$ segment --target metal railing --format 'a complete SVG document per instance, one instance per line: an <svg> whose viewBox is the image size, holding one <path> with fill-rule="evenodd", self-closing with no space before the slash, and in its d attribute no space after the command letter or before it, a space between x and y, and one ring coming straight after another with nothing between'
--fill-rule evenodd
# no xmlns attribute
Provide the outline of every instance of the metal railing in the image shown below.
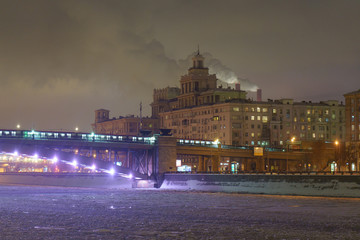
<svg viewBox="0 0 360 240"><path fill-rule="evenodd" d="M91 133L67 132L40 131L30 130L0 130L0 139L17 139L40 140L69 140L93 142L123 142L134 143L149 144L154 145L157 141L155 137L126 136L114 135L106 135Z"/></svg>
<svg viewBox="0 0 360 240"><path fill-rule="evenodd" d="M225 149L244 150L249 150L253 151L255 146L240 146L226 145L220 144L219 143L215 141L197 140L181 139L177 139L177 145L180 146L197 146L202 147L219 148L219 144L220 148ZM285 152L290 151L285 148L264 147L263 147L264 151L267 152ZM296 151L301 151L299 150L295 150ZM293 150L291 150L291 151L295 151Z"/></svg>
<svg viewBox="0 0 360 240"><path fill-rule="evenodd" d="M227 172L221 171L217 172L203 171L205 172L199 171L191 171L185 172L173 171L169 171L165 173L168 174L190 174L188 175L195 174L208 174L229 175L342 175L351 175L360 176L360 171L307 171L257 171L245 171L231 172Z"/></svg>

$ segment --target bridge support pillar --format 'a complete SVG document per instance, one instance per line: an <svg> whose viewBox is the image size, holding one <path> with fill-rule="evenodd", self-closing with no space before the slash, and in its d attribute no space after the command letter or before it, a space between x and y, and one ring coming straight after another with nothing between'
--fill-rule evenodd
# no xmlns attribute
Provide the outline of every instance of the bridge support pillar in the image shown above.
<svg viewBox="0 0 360 240"><path fill-rule="evenodd" d="M205 162L203 154L202 156L201 154L198 158L198 171L201 172L205 172Z"/></svg>
<svg viewBox="0 0 360 240"><path fill-rule="evenodd" d="M219 172L219 170L220 156L218 155L212 155L211 158L212 171L215 172Z"/></svg>
<svg viewBox="0 0 360 240"><path fill-rule="evenodd" d="M177 157L176 148L176 138L169 136L159 136L158 139L158 154L157 158L158 166L158 173L163 173L171 171L176 171L176 155Z"/></svg>
<svg viewBox="0 0 360 240"><path fill-rule="evenodd" d="M258 166L257 170L262 172L263 171L265 170L264 158L263 157L259 157L258 159L257 157L257 166Z"/></svg>

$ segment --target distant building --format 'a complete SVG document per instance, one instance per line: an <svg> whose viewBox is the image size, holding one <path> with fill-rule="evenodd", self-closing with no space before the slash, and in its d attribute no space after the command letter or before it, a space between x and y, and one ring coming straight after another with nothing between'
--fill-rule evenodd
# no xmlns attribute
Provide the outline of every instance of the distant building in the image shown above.
<svg viewBox="0 0 360 240"><path fill-rule="evenodd" d="M359 90L345 94L344 95L345 99L346 111L346 145L345 160L351 163L355 163L359 170L360 162L360 88Z"/></svg>
<svg viewBox="0 0 360 240"><path fill-rule="evenodd" d="M215 74L209 74L209 69L204 66L204 57L198 52L193 58L193 66L188 69L188 74L181 77L180 84L181 88L173 87L172 88L168 87L163 89L155 89L154 91L152 107L152 117L159 117L161 113L167 112L179 109L187 109L199 106L206 106L224 102L234 99L246 99L246 91L242 91L238 85L237 89L225 88L221 86L217 87L217 79Z"/></svg>
<svg viewBox="0 0 360 240"><path fill-rule="evenodd" d="M241 90L238 84L235 89L218 87L215 74L209 74L208 70L203 63L204 59L199 52L193 58L193 66L188 70L188 74L181 77L180 84L181 88L168 88L154 90L154 100L152 104L153 117L160 117L160 128L167 128L172 130L173 136L179 138L209 140L213 141L217 139L222 143L228 145L275 146L281 147L290 144L290 139L294 138L298 141L316 141L320 140L327 141L345 141L345 107L337 101L326 101L317 103L307 102L295 102L291 99L261 101L261 89L257 93L258 102L246 99L246 92Z"/></svg>
<svg viewBox="0 0 360 240"><path fill-rule="evenodd" d="M125 116L121 116L118 118L114 118L110 119L109 116L110 111L105 109L100 109L95 111L95 121L92 125L93 131L97 134L101 134L124 135L131 135L136 136L141 135L143 130L143 134L148 133L157 133L159 130L158 119L151 118L147 117L143 118L136 117L133 115Z"/></svg>

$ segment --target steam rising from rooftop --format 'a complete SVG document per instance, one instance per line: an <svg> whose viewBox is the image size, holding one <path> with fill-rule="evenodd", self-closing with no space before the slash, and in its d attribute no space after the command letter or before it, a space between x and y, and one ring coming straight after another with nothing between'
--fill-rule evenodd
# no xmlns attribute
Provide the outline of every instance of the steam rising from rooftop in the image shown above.
<svg viewBox="0 0 360 240"><path fill-rule="evenodd" d="M222 82L228 85L234 85L234 87L236 83L240 83L241 85L241 90L256 92L259 87L257 85L246 78L242 77L240 77L231 69L223 64L219 59L215 58L209 53L205 52L200 54L205 58L205 67L209 67L209 73L212 74L216 74L217 78ZM198 53L195 52L191 54L184 60L179 60L179 64L181 68L185 70L186 69L190 66L191 66L191 58Z"/></svg>

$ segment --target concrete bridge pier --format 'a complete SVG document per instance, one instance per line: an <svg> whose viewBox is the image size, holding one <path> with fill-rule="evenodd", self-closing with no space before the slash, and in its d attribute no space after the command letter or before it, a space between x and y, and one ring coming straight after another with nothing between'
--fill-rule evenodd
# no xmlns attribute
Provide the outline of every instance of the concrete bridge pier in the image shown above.
<svg viewBox="0 0 360 240"><path fill-rule="evenodd" d="M212 167L211 171L214 172L219 172L220 156L221 155L212 155L211 158L211 163Z"/></svg>
<svg viewBox="0 0 360 240"><path fill-rule="evenodd" d="M159 136L158 139L158 144L157 153L158 151L157 162L158 166L157 170L160 174L171 171L176 171L176 159L177 155L176 148L176 138L169 136Z"/></svg>
<svg viewBox="0 0 360 240"><path fill-rule="evenodd" d="M205 172L205 162L203 154L202 156L201 154L198 158L198 171L201 172Z"/></svg>

